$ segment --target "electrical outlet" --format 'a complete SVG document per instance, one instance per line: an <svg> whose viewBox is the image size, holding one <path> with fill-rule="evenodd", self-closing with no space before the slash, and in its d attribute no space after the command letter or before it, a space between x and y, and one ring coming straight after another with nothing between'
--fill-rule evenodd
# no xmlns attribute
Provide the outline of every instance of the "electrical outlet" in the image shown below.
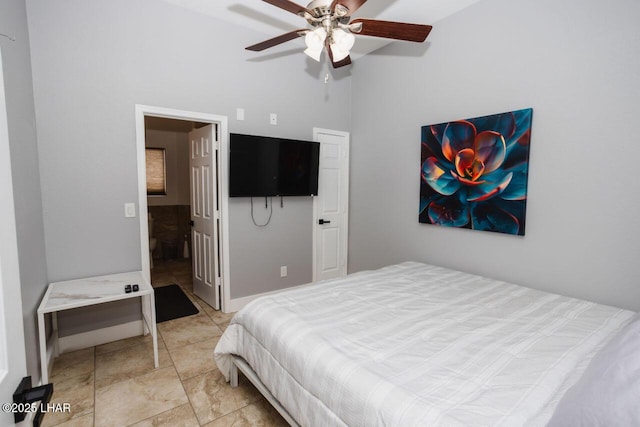
<svg viewBox="0 0 640 427"><path fill-rule="evenodd" d="M280 269L280 277L286 277L287 275L287 266L281 266Z"/></svg>

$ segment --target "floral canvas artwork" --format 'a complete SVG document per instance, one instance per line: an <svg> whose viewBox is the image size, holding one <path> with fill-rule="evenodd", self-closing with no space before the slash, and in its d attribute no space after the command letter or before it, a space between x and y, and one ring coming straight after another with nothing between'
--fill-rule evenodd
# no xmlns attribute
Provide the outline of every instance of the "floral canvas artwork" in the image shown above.
<svg viewBox="0 0 640 427"><path fill-rule="evenodd" d="M532 118L532 109L523 109L516 111L422 127L421 172L419 219L421 223L521 235L525 235L525 225L529 153Z"/></svg>

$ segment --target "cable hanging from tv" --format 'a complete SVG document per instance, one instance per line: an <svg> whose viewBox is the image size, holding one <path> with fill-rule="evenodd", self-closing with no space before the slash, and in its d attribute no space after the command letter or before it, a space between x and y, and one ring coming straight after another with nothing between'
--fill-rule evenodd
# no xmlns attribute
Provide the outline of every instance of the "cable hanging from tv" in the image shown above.
<svg viewBox="0 0 640 427"><path fill-rule="evenodd" d="M0 33L0 36L3 37L4 37L10 40L11 41L15 42L16 40L16 38L9 35L8 34Z"/></svg>
<svg viewBox="0 0 640 427"><path fill-rule="evenodd" d="M255 226L259 227L263 227L267 226L270 222L273 212L273 204L272 197L269 197L265 196L265 209L267 209L270 205L270 211L266 223L262 224L258 224L255 218L254 213L254 206L253 197L250 198L251 202L251 217L253 222ZM269 205L268 201L272 202Z"/></svg>

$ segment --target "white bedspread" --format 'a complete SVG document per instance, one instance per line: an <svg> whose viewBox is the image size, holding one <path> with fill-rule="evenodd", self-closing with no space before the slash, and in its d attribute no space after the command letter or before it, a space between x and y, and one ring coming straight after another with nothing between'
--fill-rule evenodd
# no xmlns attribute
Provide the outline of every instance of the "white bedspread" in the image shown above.
<svg viewBox="0 0 640 427"><path fill-rule="evenodd" d="M232 354L239 355L250 364L264 383L295 419L303 426L500 426L545 425L563 392L577 380L596 351L633 316L633 312L552 294L430 265L409 262L377 270L361 272L343 278L306 286L255 300L236 314L215 349L215 362L228 379Z"/></svg>

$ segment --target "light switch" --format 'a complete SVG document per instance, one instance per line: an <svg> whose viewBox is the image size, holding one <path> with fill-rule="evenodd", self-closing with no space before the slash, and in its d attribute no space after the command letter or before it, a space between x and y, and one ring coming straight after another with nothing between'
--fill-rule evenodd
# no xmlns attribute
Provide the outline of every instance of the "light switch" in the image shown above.
<svg viewBox="0 0 640 427"><path fill-rule="evenodd" d="M136 210L135 203L125 203L125 217L130 218L136 217Z"/></svg>
<svg viewBox="0 0 640 427"><path fill-rule="evenodd" d="M237 108L237 120L241 121L245 119L245 110L242 108Z"/></svg>
<svg viewBox="0 0 640 427"><path fill-rule="evenodd" d="M275 113L271 113L270 116L270 124L273 125L277 125L277 114Z"/></svg>

